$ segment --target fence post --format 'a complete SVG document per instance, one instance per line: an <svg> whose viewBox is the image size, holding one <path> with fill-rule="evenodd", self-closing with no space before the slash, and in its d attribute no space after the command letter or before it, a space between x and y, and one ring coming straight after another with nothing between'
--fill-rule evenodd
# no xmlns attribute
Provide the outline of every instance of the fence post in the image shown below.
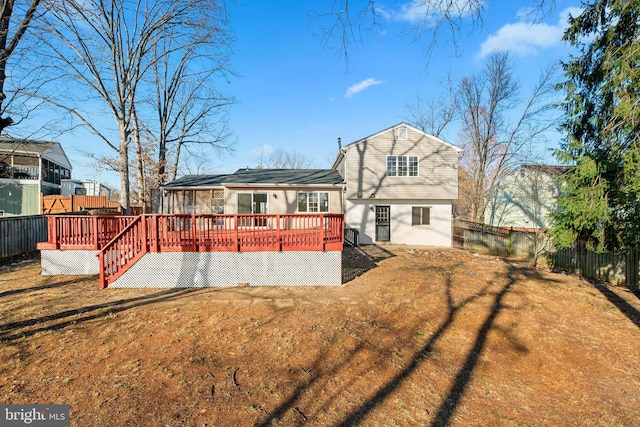
<svg viewBox="0 0 640 427"><path fill-rule="evenodd" d="M512 225L509 231L507 245L507 256L512 256L512 247L513 241L512 243L513 233L513 227Z"/></svg>

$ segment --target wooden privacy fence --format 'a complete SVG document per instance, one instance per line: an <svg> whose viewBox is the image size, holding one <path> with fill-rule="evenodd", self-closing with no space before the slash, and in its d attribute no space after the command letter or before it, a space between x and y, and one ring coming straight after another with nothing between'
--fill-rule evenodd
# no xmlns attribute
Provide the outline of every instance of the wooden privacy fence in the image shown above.
<svg viewBox="0 0 640 427"><path fill-rule="evenodd" d="M453 246L458 248L481 251L503 256L509 256L511 247L509 230L504 228L496 227L464 220L455 219L453 229Z"/></svg>
<svg viewBox="0 0 640 427"><path fill-rule="evenodd" d="M41 211L44 214L59 214L75 212L91 209L106 209L116 213L120 213L121 207L119 203L109 201L107 196L96 196L74 195L65 196L57 195L48 195L41 198L42 202Z"/></svg>
<svg viewBox="0 0 640 427"><path fill-rule="evenodd" d="M20 216L0 218L0 261L21 254L35 251L38 242L47 241L47 220L45 215L35 215L33 216Z"/></svg>
<svg viewBox="0 0 640 427"><path fill-rule="evenodd" d="M559 249L553 248L546 254L547 262L551 267L559 269L578 273L586 277L609 282L620 285L624 285L631 289L635 289L639 288L639 276L640 272L639 257L638 251L633 249L624 254L620 254L612 252L604 253L596 253L588 250L583 242L577 242L570 248L565 248Z"/></svg>
<svg viewBox="0 0 640 427"><path fill-rule="evenodd" d="M511 256L527 259L533 259L537 248L537 256L550 267L580 274L587 277L622 285L635 289L639 288L640 265L640 255L637 250L631 250L624 254L614 253L596 253L587 249L583 243L577 242L570 248L559 249L554 246L549 236L539 231L538 233L513 230L469 221L456 219L453 228L453 247L484 252L502 256ZM534 245L537 239L538 246Z"/></svg>

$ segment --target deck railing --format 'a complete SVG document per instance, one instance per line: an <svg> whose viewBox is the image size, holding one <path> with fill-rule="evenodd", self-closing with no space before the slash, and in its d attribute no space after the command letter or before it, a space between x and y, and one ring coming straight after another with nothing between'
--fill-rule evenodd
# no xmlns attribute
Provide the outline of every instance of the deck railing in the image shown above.
<svg viewBox="0 0 640 427"><path fill-rule="evenodd" d="M117 235L129 224L135 220L136 216L100 216L78 215L51 215L47 217L48 237L48 241L38 243L37 249L65 249L88 250L99 250Z"/></svg>
<svg viewBox="0 0 640 427"><path fill-rule="evenodd" d="M147 252L202 252L225 251L267 251L342 250L344 236L343 215L339 214L213 215L179 215L101 216L48 216L48 242L38 243L38 249L99 250L101 287L105 287L111 283Z"/></svg>
<svg viewBox="0 0 640 427"><path fill-rule="evenodd" d="M343 214L224 215L145 215L145 227L149 251L259 251L304 250L341 250L343 239ZM138 217L134 216L108 216L61 215L48 217L48 241L39 243L37 249L50 249L101 250Z"/></svg>

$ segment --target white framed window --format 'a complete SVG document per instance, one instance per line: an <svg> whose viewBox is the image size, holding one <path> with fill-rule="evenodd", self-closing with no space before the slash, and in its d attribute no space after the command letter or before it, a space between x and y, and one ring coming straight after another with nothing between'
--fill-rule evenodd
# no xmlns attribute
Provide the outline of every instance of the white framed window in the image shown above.
<svg viewBox="0 0 640 427"><path fill-rule="evenodd" d="M412 226L430 225L430 207L412 207Z"/></svg>
<svg viewBox="0 0 640 427"><path fill-rule="evenodd" d="M408 131L407 127L403 126L397 129L397 136L398 140L407 140L408 138Z"/></svg>
<svg viewBox="0 0 640 427"><path fill-rule="evenodd" d="M297 199L298 208L298 212L329 212L329 192L299 192Z"/></svg>
<svg viewBox="0 0 640 427"><path fill-rule="evenodd" d="M387 156L387 167L386 176L404 176L415 177L419 176L419 167L418 156Z"/></svg>

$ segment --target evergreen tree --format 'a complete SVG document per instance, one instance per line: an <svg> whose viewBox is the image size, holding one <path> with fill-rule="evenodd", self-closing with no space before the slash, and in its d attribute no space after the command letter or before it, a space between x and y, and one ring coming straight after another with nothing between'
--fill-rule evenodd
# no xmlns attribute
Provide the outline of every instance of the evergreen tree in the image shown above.
<svg viewBox="0 0 640 427"><path fill-rule="evenodd" d="M564 196L560 198L554 233L555 242L560 246L569 246L577 239L586 242L588 248L598 251L609 250L623 250L640 247L640 4L640 0L595 0L587 4L580 16L570 19L564 38L580 52L563 65L567 80L561 85L567 95L563 105L567 118L563 125L567 133L566 139L556 154L559 161L574 167L564 178Z"/></svg>

